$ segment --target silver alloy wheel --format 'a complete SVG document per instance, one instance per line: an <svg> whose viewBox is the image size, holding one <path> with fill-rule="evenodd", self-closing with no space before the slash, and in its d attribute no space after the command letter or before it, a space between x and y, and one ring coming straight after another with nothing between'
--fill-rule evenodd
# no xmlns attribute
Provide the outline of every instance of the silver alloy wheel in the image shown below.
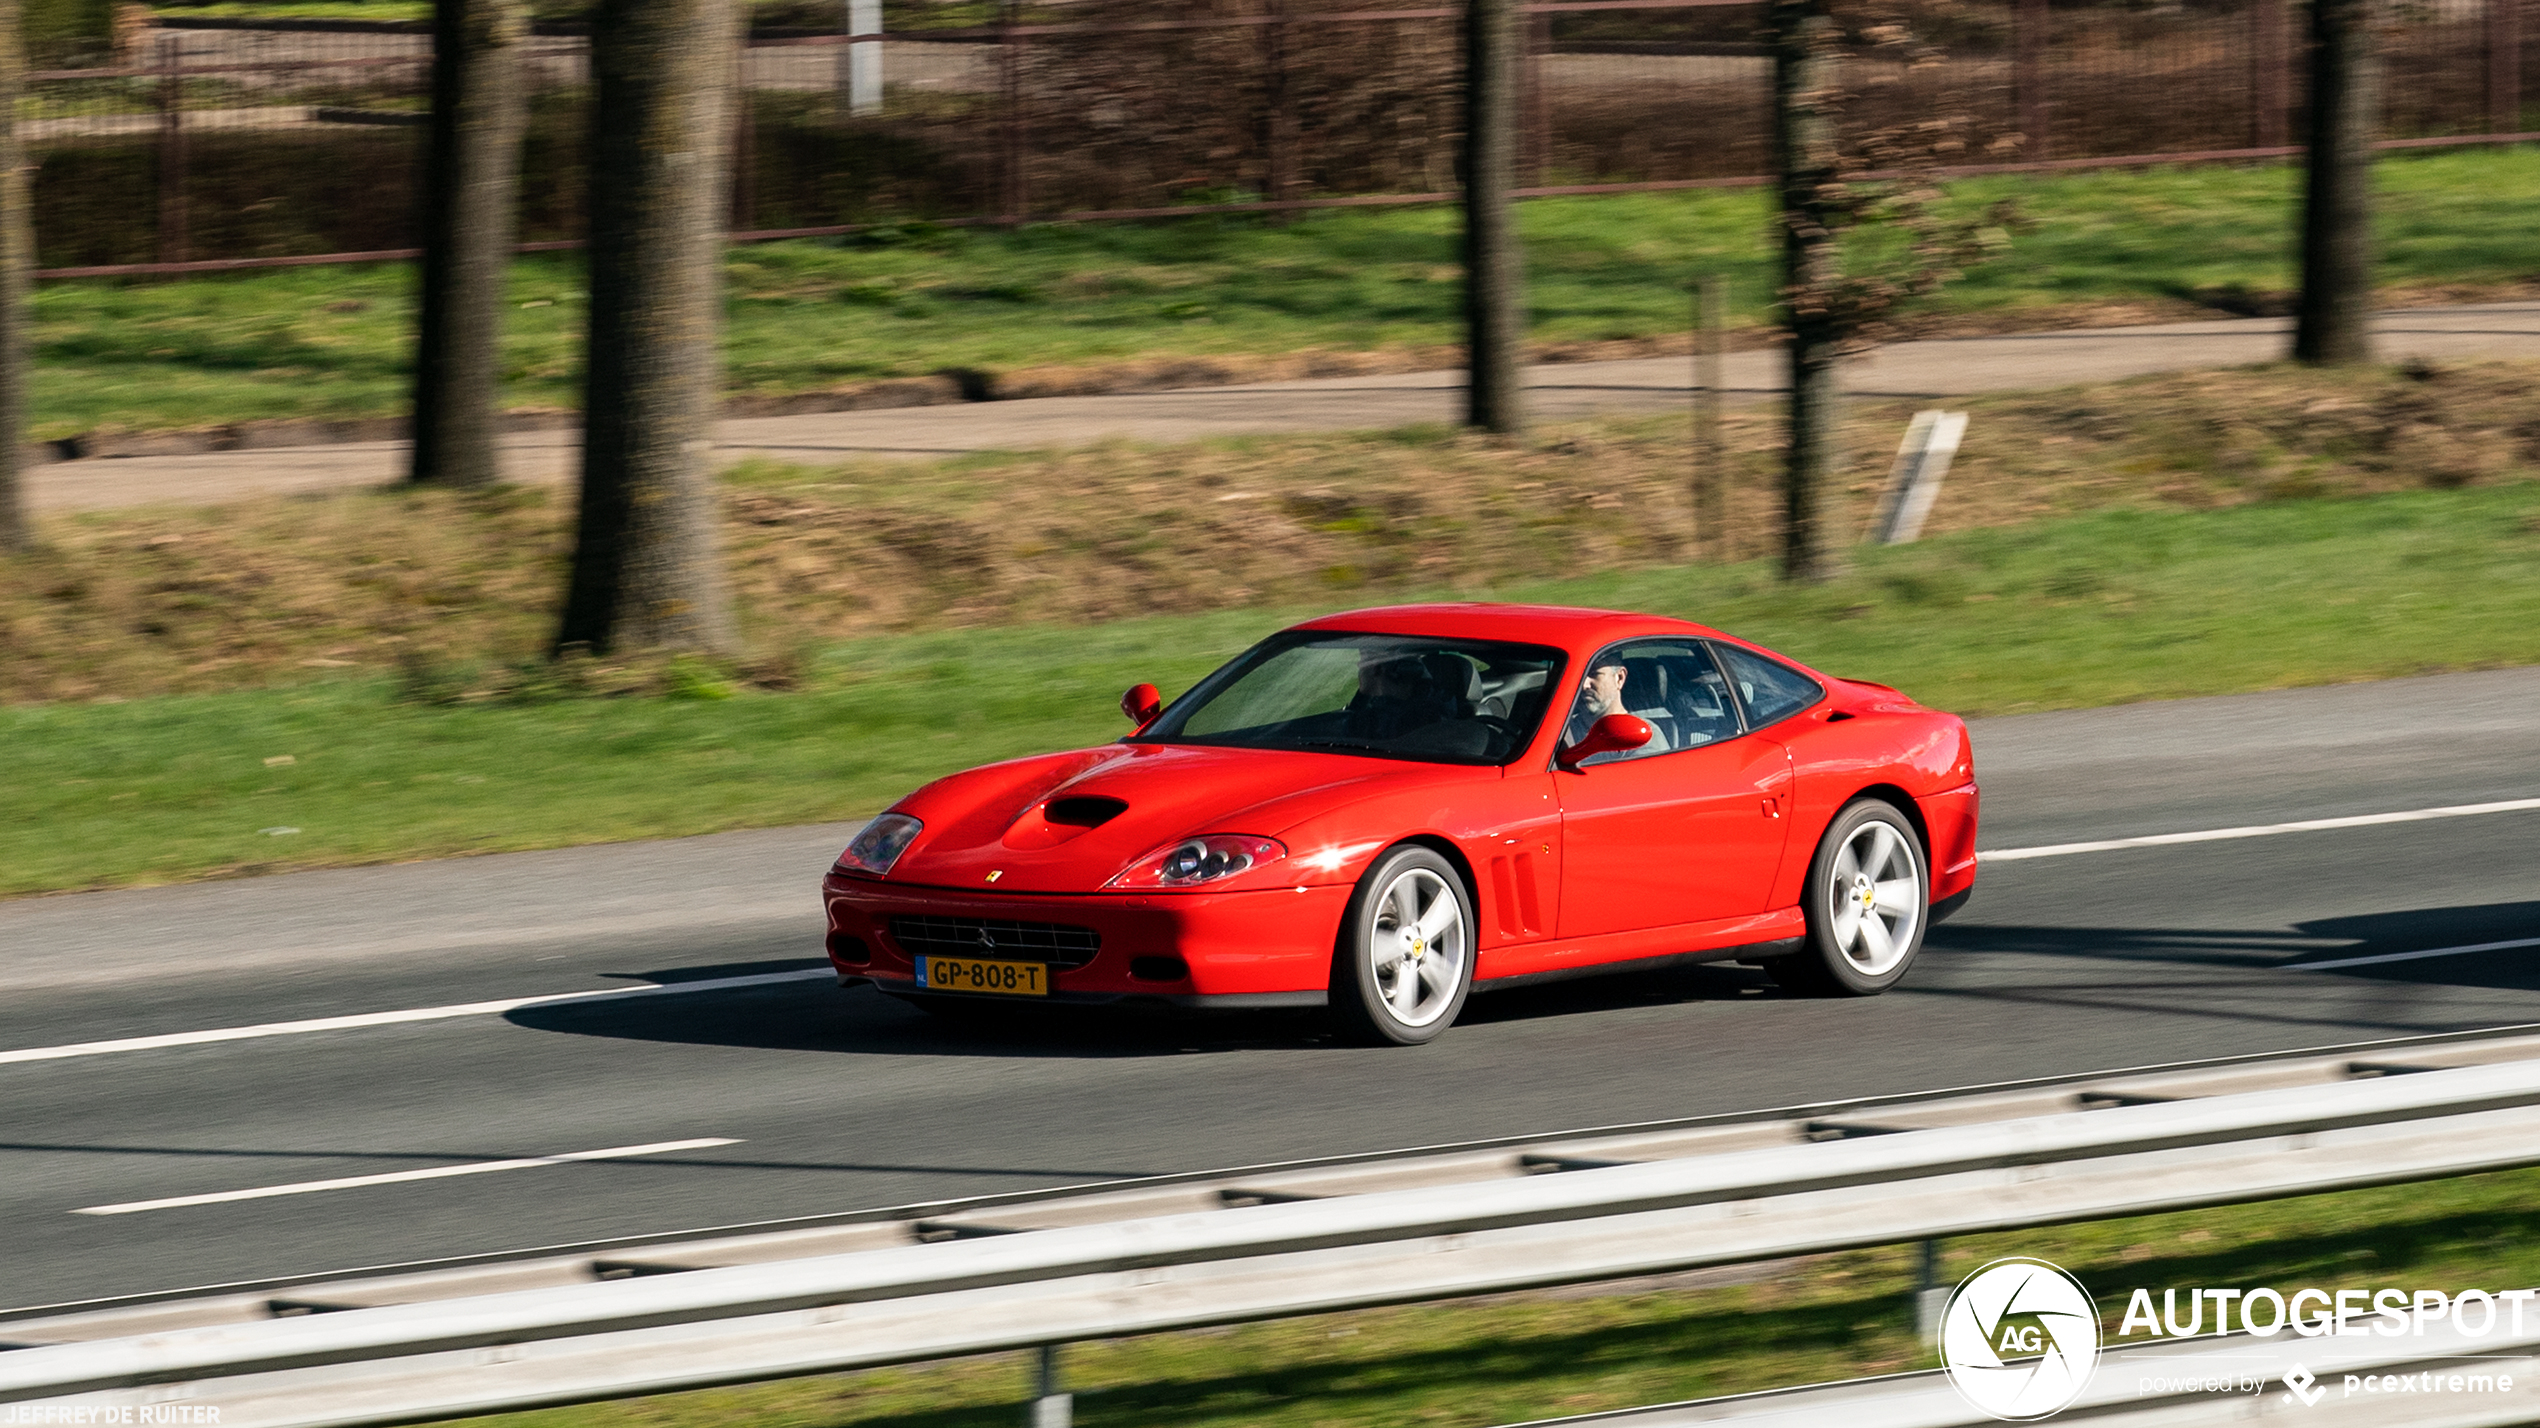
<svg viewBox="0 0 2540 1428"><path fill-rule="evenodd" d="M1916 863L1916 846L1912 835L1883 819L1871 819L1852 832L1838 852L1828 882L1827 930L1835 947L1861 976L1878 977L1893 969L1915 945L1924 911L1923 885Z"/></svg>
<svg viewBox="0 0 2540 1428"><path fill-rule="evenodd" d="M1378 892L1376 917L1371 920L1364 950L1387 1015L1402 1026L1416 1028L1435 1022L1453 1006L1470 958L1470 940L1457 893L1435 870L1414 866L1397 875Z"/></svg>

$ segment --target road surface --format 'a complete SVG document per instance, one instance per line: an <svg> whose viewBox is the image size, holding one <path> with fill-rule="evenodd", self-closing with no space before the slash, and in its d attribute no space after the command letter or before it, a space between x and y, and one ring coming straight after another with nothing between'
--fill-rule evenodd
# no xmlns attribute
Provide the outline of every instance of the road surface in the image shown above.
<svg viewBox="0 0 2540 1428"><path fill-rule="evenodd" d="M2540 809L1995 862L1901 988L1871 1001L1788 1000L1748 969L1711 966L1483 995L1440 1043L1411 1051L1333 1047L1298 1015L1127 1024L1068 1020L1010 1035L955 1029L820 974L816 882L849 828L799 829L0 903L0 1284L5 1307L905 1203L929 1198L1709 1113L2540 1020L2540 944L2540 919ZM1975 729L1991 850L2540 798L2540 669L1987 720ZM706 1140L718 1146L104 1214L81 1212L508 1160ZM432 1014L234 1041L187 1035L282 1021L396 1012ZM496 1011L468 1004L651 984L673 991ZM29 1050L155 1035L180 1043L61 1059L24 1059ZM802 975L684 994L677 983Z"/></svg>

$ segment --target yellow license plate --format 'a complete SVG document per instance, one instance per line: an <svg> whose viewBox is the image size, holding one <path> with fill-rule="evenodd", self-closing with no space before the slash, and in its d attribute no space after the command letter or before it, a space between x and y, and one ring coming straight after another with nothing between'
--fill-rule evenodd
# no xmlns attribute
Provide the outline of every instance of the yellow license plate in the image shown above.
<svg viewBox="0 0 2540 1428"><path fill-rule="evenodd" d="M1046 963L920 956L916 958L917 987L928 990L1035 996L1047 995L1051 987Z"/></svg>

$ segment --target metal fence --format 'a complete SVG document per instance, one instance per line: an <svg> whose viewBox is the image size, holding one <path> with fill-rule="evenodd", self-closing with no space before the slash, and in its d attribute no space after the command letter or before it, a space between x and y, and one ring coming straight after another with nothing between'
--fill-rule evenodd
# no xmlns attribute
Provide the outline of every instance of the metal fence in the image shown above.
<svg viewBox="0 0 2540 1428"><path fill-rule="evenodd" d="M886 34L760 30L742 53L731 223L737 235L776 235L905 222L976 223L1439 201L1457 187L1461 5L1371 10L1365 0L1078 0L1038 8L913 0L894 9ZM412 244L432 40L422 24L163 19L83 66L38 70L20 126L37 157L38 262L52 272L400 252ZM2253 157L2302 140L2303 10L2282 0L1977 0L1949 5L1907 3L1845 20L1846 123L1854 138L1944 120L1962 168ZM1526 6L1521 180L1533 194L1756 183L1769 167L1769 72L1755 0L1557 0ZM2386 129L2401 143L2475 143L2523 134L2533 61L2521 44L2523 0L2403 0L2387 30ZM522 207L523 241L563 247L580 239L588 39L560 26L535 38Z"/></svg>

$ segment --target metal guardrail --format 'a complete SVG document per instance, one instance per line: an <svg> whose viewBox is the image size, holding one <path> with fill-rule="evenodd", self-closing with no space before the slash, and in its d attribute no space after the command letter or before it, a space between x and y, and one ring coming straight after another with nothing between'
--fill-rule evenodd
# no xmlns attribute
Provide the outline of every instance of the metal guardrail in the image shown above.
<svg viewBox="0 0 2540 1428"><path fill-rule="evenodd" d="M2081 1092L2085 1110L1995 1120L2004 1104L1926 1103L1922 1115L1809 1122L1804 1142L1625 1164L1578 1152L1533 1158L1551 1173L1479 1181L1465 1176L1329 1198L1223 1194L1220 1208L1034 1229L975 1221L933 1222L943 1241L719 1268L630 1264L621 1280L368 1307L310 1304L298 1315L0 1352L0 1402L103 1408L188 1401L219 1406L225 1428L405 1422L1214 1324L1624 1277L1816 1252L2540 1164L2540 1060L2426 1069L2425 1059L2531 1056L2529 1039L2425 1048L2425 1055L2341 1065L2347 1080L2323 1083L2280 1067L2239 1067L2242 1080L2275 1075L2294 1084L2177 1101L2157 1076Z"/></svg>

